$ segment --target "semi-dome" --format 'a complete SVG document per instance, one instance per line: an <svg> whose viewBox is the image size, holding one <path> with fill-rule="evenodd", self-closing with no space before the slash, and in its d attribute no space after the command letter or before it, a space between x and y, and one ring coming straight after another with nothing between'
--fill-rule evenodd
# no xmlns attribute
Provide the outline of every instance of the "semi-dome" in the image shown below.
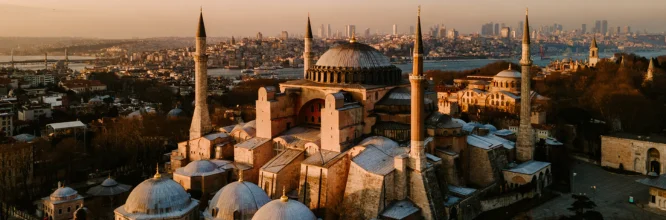
<svg viewBox="0 0 666 220"><path fill-rule="evenodd" d="M228 184L218 191L210 202L209 206L204 214L207 218L205 219L237 219L234 217L240 215L241 219L249 219L263 206L271 200L264 191L254 183L243 181L242 180Z"/></svg>
<svg viewBox="0 0 666 220"><path fill-rule="evenodd" d="M301 203L297 201L288 199L284 194L280 199L273 200L262 207L257 211L252 220L316 220L317 218L314 214L308 207Z"/></svg>
<svg viewBox="0 0 666 220"><path fill-rule="evenodd" d="M76 199L74 198L78 197L77 191L69 187L62 186L57 189L50 195L50 199L53 201L58 201Z"/></svg>
<svg viewBox="0 0 666 220"><path fill-rule="evenodd" d="M402 83L402 70L391 64L389 58L374 48L366 44L358 43L353 39L348 43L342 44L335 47L331 48L321 56L315 65L307 70L306 79L321 83L328 83L343 84L347 83L354 84L387 85L392 85Z"/></svg>
<svg viewBox="0 0 666 220"><path fill-rule="evenodd" d="M124 210L128 213L155 214L163 214L182 209L186 209L191 205L192 201L190 196L183 187L171 179L167 178L161 178L157 173L155 177L144 181L135 187L129 195L124 206Z"/></svg>

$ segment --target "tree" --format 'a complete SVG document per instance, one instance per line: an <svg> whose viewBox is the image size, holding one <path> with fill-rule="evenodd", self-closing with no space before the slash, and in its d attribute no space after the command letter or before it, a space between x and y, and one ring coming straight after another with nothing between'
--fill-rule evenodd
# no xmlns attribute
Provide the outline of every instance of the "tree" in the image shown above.
<svg viewBox="0 0 666 220"><path fill-rule="evenodd" d="M569 220L567 219L576 220L603 220L603 216L597 211L593 210L597 205L592 201L585 195L577 195L573 194L572 197L575 200L568 209L569 210L575 213L573 216L567 216L560 218L563 220Z"/></svg>

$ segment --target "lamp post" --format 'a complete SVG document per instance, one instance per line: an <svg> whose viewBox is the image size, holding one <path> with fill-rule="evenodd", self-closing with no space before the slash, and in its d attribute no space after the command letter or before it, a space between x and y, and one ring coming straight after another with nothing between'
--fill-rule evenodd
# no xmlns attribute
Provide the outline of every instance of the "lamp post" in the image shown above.
<svg viewBox="0 0 666 220"><path fill-rule="evenodd" d="M577 173L574 172L573 175L571 183L571 187L572 189L571 188L572 195L574 193L575 189L575 178L577 174Z"/></svg>

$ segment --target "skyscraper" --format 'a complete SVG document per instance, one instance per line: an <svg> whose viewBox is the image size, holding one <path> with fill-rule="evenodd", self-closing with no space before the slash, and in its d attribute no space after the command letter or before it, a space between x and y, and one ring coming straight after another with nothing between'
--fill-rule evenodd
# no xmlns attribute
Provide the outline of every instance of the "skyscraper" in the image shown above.
<svg viewBox="0 0 666 220"><path fill-rule="evenodd" d="M526 14L522 44L522 57L520 61L521 69L521 87L520 110L520 123L518 135L516 154L516 159L522 162L532 160L534 155L533 130L531 123L531 76L530 71L532 64L530 49L529 22L528 21L528 12L526 9Z"/></svg>
<svg viewBox="0 0 666 220"><path fill-rule="evenodd" d="M351 38L352 35L355 35L355 25L347 25L346 28L346 36L347 38Z"/></svg>
<svg viewBox="0 0 666 220"><path fill-rule="evenodd" d="M498 36L500 31L499 23L496 23L494 26L494 31L493 35Z"/></svg>
<svg viewBox="0 0 666 220"><path fill-rule="evenodd" d="M198 27L196 35L196 49L194 57L195 63L195 106L190 131L190 140L198 138L212 131L212 126L207 104L207 65L208 57L206 53L206 35L204 22L202 12L200 14Z"/></svg>
<svg viewBox="0 0 666 220"><path fill-rule="evenodd" d="M281 38L282 40L286 40L290 37L289 36L287 31L282 31L281 34Z"/></svg>
<svg viewBox="0 0 666 220"><path fill-rule="evenodd" d="M393 24L393 34L394 36L398 35L398 29L397 24Z"/></svg>
<svg viewBox="0 0 666 220"><path fill-rule="evenodd" d="M256 35L257 40L262 40L263 36L264 35L260 32L259 31Z"/></svg>
<svg viewBox="0 0 666 220"><path fill-rule="evenodd" d="M366 38L370 38L371 36L370 32L370 28L366 28L364 32L364 37Z"/></svg>
<svg viewBox="0 0 666 220"><path fill-rule="evenodd" d="M324 28L324 24L321 24L321 25L318 31L318 36L321 38L325 38Z"/></svg>
<svg viewBox="0 0 666 220"><path fill-rule="evenodd" d="M410 35L414 35L414 26L410 26L409 33Z"/></svg>
<svg viewBox="0 0 666 220"><path fill-rule="evenodd" d="M601 33L605 35L608 31L608 24L607 20L603 20L601 24Z"/></svg>
<svg viewBox="0 0 666 220"><path fill-rule="evenodd" d="M332 32L330 31L332 31L330 23L329 25L328 23L327 28L326 37L329 38L333 37L332 36Z"/></svg>
<svg viewBox="0 0 666 220"><path fill-rule="evenodd" d="M582 24L581 27L581 33L584 34L587 32L587 25L586 24Z"/></svg>
<svg viewBox="0 0 666 220"><path fill-rule="evenodd" d="M596 19L595 24L594 31L592 32L596 33L600 33L601 31L601 21L597 20Z"/></svg>

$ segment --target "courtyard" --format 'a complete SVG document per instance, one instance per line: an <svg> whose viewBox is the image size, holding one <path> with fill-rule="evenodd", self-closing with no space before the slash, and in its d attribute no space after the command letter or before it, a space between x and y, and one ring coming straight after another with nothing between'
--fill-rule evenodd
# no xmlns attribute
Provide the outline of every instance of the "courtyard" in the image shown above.
<svg viewBox="0 0 666 220"><path fill-rule="evenodd" d="M648 208L646 204L649 198L647 186L638 183L635 181L646 177L639 175L625 175L609 172L594 164L578 161L573 166L573 171L571 172L576 174L572 182L573 193L579 194L580 193L585 194L598 205L595 210L600 212L604 217L604 219L634 219L638 220L661 219L666 219L666 212ZM557 219L557 216L564 215L570 215L573 213L567 209L573 203L573 199L570 194L563 194L554 199L532 209L527 214L536 219ZM629 196L633 196L635 204L629 203ZM645 204L645 208L641 207Z"/></svg>

